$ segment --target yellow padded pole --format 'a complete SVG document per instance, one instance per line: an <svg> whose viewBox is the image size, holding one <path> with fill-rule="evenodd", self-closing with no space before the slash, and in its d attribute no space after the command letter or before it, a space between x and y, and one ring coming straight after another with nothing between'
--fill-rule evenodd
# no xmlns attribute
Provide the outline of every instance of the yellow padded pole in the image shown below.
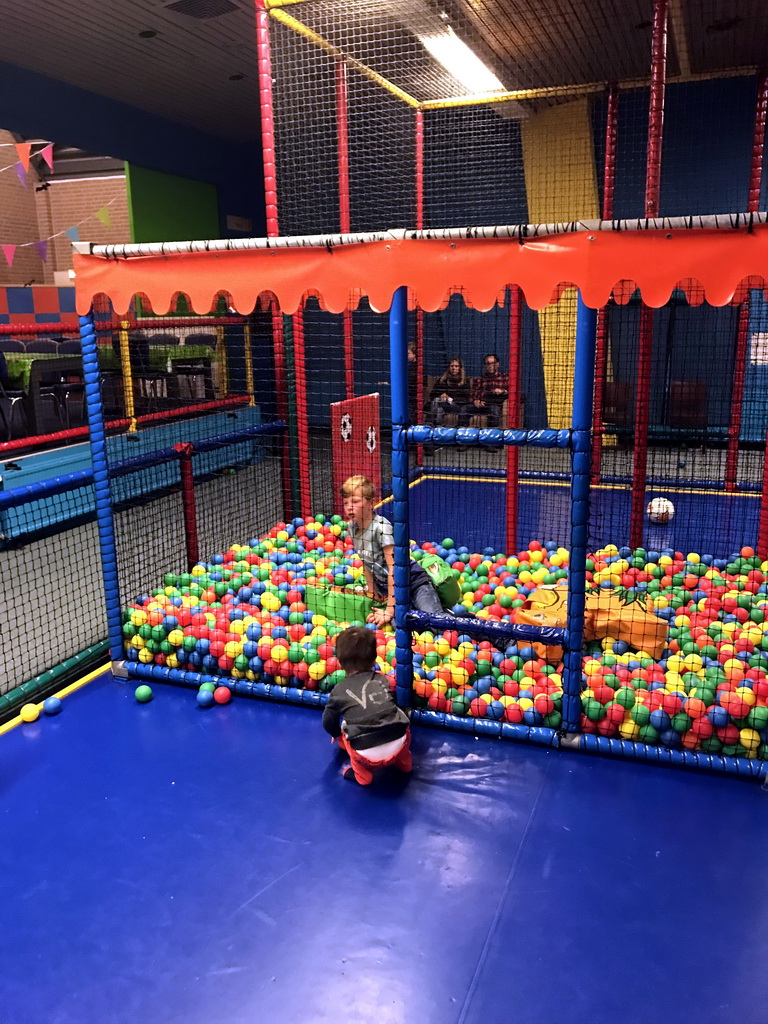
<svg viewBox="0 0 768 1024"><path fill-rule="evenodd" d="M120 321L119 338L120 356L126 416L130 421L129 432L137 432L137 421L135 413L134 390L131 364L128 332L130 325L130 321Z"/></svg>

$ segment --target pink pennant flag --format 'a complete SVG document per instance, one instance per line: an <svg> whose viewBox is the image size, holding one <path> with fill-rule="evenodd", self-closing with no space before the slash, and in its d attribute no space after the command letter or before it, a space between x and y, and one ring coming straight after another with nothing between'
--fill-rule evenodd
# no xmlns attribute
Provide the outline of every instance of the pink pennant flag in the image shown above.
<svg viewBox="0 0 768 1024"><path fill-rule="evenodd" d="M48 166L51 171L53 171L53 144L48 144L41 150L40 155Z"/></svg>
<svg viewBox="0 0 768 1024"><path fill-rule="evenodd" d="M26 172L22 162L18 161L15 165L15 168L22 186L26 188L27 184L26 176Z"/></svg>
<svg viewBox="0 0 768 1024"><path fill-rule="evenodd" d="M106 206L99 209L96 213L96 217L106 226L110 226L111 222L110 211Z"/></svg>
<svg viewBox="0 0 768 1024"><path fill-rule="evenodd" d="M35 247L39 256L42 261L46 261L47 256L48 240L42 240L35 242Z"/></svg>
<svg viewBox="0 0 768 1024"><path fill-rule="evenodd" d="M12 244L3 244L1 247L8 267L12 267L13 263L16 246Z"/></svg>
<svg viewBox="0 0 768 1024"><path fill-rule="evenodd" d="M20 161L25 171L29 169L31 149L32 147L32 143L16 143L15 146Z"/></svg>

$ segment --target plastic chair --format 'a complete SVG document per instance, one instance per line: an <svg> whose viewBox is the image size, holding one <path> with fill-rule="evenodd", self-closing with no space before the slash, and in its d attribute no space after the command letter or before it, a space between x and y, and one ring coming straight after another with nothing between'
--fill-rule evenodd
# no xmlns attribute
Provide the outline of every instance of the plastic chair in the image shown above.
<svg viewBox="0 0 768 1024"><path fill-rule="evenodd" d="M185 345L193 346L194 345L215 348L217 344L217 337L215 334L205 333L201 333L197 334L191 334L186 337L185 341Z"/></svg>
<svg viewBox="0 0 768 1024"><path fill-rule="evenodd" d="M147 340L150 345L179 345L179 335L171 334L158 333L148 337Z"/></svg>
<svg viewBox="0 0 768 1024"><path fill-rule="evenodd" d="M26 351L24 343L16 339L2 337L0 340L0 352L14 353L12 352L21 353Z"/></svg>
<svg viewBox="0 0 768 1024"><path fill-rule="evenodd" d="M63 355L70 354L81 354L81 342L75 339L73 340L65 340L61 341L58 347L58 352Z"/></svg>
<svg viewBox="0 0 768 1024"><path fill-rule="evenodd" d="M10 440L12 436L13 420L16 409L17 403L21 403L21 410L26 419L25 405L26 395L25 391L8 388L9 376L7 364L4 352L0 348L0 417L4 426L6 435L4 440ZM4 402L10 403L10 414L6 413Z"/></svg>
<svg viewBox="0 0 768 1024"><path fill-rule="evenodd" d="M27 342L26 349L26 353L53 354L58 353L59 349L58 343L53 340L34 338Z"/></svg>

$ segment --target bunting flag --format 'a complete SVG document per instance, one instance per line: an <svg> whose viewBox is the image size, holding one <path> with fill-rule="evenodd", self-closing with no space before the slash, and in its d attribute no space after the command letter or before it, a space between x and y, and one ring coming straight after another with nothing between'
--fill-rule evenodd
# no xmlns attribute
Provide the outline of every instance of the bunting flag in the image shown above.
<svg viewBox="0 0 768 1024"><path fill-rule="evenodd" d="M16 143L15 147L21 163L25 172L29 170L30 160L32 145L31 143Z"/></svg>
<svg viewBox="0 0 768 1024"><path fill-rule="evenodd" d="M26 188L27 184L26 176L26 172L23 165L21 160L14 165L16 170L22 186Z"/></svg>
<svg viewBox="0 0 768 1024"><path fill-rule="evenodd" d="M109 203L85 217L76 224L54 233L45 239L14 244L5 243L0 245L8 265L11 266L16 248L30 247L34 245L41 260L46 261L48 253L48 245L53 239L65 236L73 243L80 241L80 228L95 217L106 227L111 226L110 206L118 199L113 199ZM93 240L93 230L91 229L86 237ZM17 167L22 174L23 170L19 162Z"/></svg>
<svg viewBox="0 0 768 1024"><path fill-rule="evenodd" d="M42 149L38 155L40 155L48 166L51 171L53 171L54 162L53 161L53 144L48 144Z"/></svg>

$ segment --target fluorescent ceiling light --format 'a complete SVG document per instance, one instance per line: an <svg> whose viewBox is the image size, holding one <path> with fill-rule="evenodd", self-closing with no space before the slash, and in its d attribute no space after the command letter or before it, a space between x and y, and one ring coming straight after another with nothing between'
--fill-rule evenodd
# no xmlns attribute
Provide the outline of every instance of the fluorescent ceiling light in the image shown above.
<svg viewBox="0 0 768 1024"><path fill-rule="evenodd" d="M420 41L429 52L446 70L472 93L483 93L504 90L504 86L494 74L464 42L457 37L449 25L444 30L438 33L419 36Z"/></svg>

